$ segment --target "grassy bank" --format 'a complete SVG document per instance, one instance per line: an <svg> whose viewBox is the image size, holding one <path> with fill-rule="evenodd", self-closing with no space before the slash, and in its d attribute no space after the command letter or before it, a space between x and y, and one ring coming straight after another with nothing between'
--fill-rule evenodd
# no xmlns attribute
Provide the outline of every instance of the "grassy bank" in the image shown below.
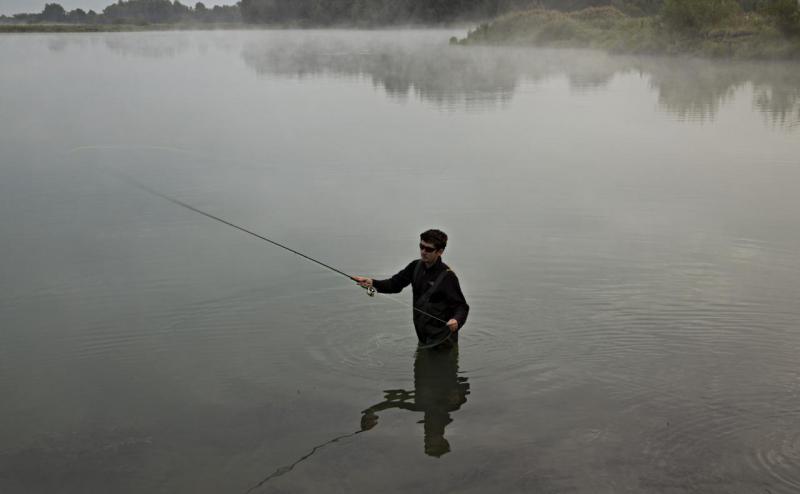
<svg viewBox="0 0 800 494"><path fill-rule="evenodd" d="M740 13L708 26L696 29L674 29L659 16L643 17L631 17L612 7L599 7L570 12L536 9L504 15L469 32L465 39L451 41L460 44L504 44L583 48L597 48L619 53L654 54L685 54L715 58L724 57L748 59L800 59L800 37L785 36L767 17L753 13Z"/></svg>
<svg viewBox="0 0 800 494"><path fill-rule="evenodd" d="M187 30L241 29L249 27L241 23L189 23L167 24L53 24L36 24L0 24L0 33L74 33L152 31Z"/></svg>

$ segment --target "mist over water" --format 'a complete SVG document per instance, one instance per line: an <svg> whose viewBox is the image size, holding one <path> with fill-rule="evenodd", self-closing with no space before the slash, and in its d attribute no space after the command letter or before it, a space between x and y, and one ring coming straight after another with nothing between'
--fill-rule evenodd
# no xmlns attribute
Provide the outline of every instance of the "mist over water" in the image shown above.
<svg viewBox="0 0 800 494"><path fill-rule="evenodd" d="M800 327L799 217L800 77L799 65L610 56L599 52L448 46L449 31L286 31L0 36L0 396L0 492L79 492L484 492L794 493L800 489ZM456 354L417 353L409 309L378 295L374 300L336 274L130 186L108 170L120 170L151 187L355 274L389 276L416 257L419 231L438 226L451 236L444 260L457 272L472 310Z"/></svg>

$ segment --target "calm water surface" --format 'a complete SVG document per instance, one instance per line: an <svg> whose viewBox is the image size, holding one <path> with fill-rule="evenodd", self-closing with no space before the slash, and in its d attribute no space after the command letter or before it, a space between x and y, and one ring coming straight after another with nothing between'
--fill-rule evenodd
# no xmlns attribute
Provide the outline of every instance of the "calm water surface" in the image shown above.
<svg viewBox="0 0 800 494"><path fill-rule="evenodd" d="M2 493L495 492L794 493L800 491L800 257L800 65L615 57L595 52L447 46L451 32L254 31L2 36L0 40L0 487ZM419 231L437 225L452 237L444 259L457 271L472 309L457 353L418 352L408 309L382 295L372 299L340 276L135 188L108 171L120 170L151 186L356 274L391 275L415 257Z"/></svg>

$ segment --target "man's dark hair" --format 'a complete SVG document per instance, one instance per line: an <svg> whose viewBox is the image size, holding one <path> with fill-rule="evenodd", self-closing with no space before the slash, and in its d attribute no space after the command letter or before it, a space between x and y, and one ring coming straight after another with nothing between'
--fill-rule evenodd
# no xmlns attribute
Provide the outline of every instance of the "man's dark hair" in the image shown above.
<svg viewBox="0 0 800 494"><path fill-rule="evenodd" d="M423 241L433 245L437 250L442 250L446 247L448 238L446 234L440 230L434 229L430 229L420 234L420 239Z"/></svg>

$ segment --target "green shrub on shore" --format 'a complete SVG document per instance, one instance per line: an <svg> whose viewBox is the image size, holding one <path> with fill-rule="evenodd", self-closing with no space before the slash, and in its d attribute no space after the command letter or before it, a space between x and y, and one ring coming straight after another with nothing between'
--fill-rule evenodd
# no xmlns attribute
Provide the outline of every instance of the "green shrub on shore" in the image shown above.
<svg viewBox="0 0 800 494"><path fill-rule="evenodd" d="M780 30L785 34L791 36L796 36L800 35L800 4L795 0L769 0L763 5L761 9L764 14L773 19Z"/></svg>
<svg viewBox="0 0 800 494"><path fill-rule="evenodd" d="M603 49L614 52L648 54L687 54L710 57L755 58L800 58L800 36L786 36L787 29L780 29L773 18L753 12L743 13L735 0L667 0L661 16L637 17L630 16L613 7L597 7L570 12L536 9L504 15L469 32L466 38L458 41L459 44L512 44Z"/></svg>
<svg viewBox="0 0 800 494"><path fill-rule="evenodd" d="M500 17L490 24L482 24L459 43L466 44L486 43L491 44L517 44L574 47L588 47L603 48L615 51L637 51L635 47L654 47L658 42L655 35L655 26L652 18L627 16L614 7L596 7L573 12L565 12L543 9L536 9L504 15Z"/></svg>
<svg viewBox="0 0 800 494"><path fill-rule="evenodd" d="M634 24L641 23L640 19L627 16L614 7L596 7L573 12L563 12L545 9L535 9L503 15L490 24L483 24L468 34L466 42L485 42L494 43L498 42L558 44L560 42L586 44L602 36L603 32L610 32L621 28L623 24L630 23Z"/></svg>
<svg viewBox="0 0 800 494"><path fill-rule="evenodd" d="M679 31L698 32L708 28L716 26L740 13L742 7L734 0L665 0L659 16L668 27Z"/></svg>

